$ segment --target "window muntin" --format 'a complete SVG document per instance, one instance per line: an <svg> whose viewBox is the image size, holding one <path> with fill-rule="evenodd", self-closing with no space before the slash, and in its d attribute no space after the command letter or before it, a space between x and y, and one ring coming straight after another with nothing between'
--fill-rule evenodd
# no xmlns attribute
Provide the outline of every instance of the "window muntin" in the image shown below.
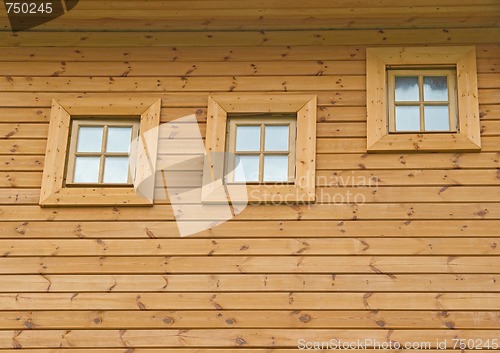
<svg viewBox="0 0 500 353"><path fill-rule="evenodd" d="M454 69L388 69L389 130L390 133L418 132L457 132L457 125L456 73Z"/></svg>
<svg viewBox="0 0 500 353"><path fill-rule="evenodd" d="M67 167L66 186L95 185L120 185L129 186L133 183L129 170L130 142L138 136L139 126L139 119L112 120L82 119L76 118L72 120Z"/></svg>
<svg viewBox="0 0 500 353"><path fill-rule="evenodd" d="M263 117L258 115L246 117L229 117L227 127L227 145L226 149L229 153L226 162L226 183L254 183L258 184L271 183L293 183L295 179L295 151L296 129L296 117L283 117L279 116L273 117Z"/></svg>

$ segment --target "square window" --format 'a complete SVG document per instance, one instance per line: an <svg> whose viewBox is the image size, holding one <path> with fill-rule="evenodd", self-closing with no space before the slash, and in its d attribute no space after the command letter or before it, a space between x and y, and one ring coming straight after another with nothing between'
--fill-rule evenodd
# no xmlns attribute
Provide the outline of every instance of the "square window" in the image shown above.
<svg viewBox="0 0 500 353"><path fill-rule="evenodd" d="M388 69L388 84L389 133L414 132L457 132L456 100L455 86L456 74L454 69L443 70L435 69Z"/></svg>
<svg viewBox="0 0 500 353"><path fill-rule="evenodd" d="M67 172L65 186L76 186L85 184L98 185L132 185L132 176L129 170L129 162L131 143L137 138L139 131L139 120L131 118L103 120L97 119L82 119L74 118L71 122L70 144L67 161Z"/></svg>
<svg viewBox="0 0 500 353"><path fill-rule="evenodd" d="M432 151L481 151L476 59L474 47L451 47L410 47L368 48L366 57L367 79L367 152Z"/></svg>
<svg viewBox="0 0 500 353"><path fill-rule="evenodd" d="M226 183L233 183L243 182L250 183L293 183L295 179L295 151L296 117L284 117L280 116L272 117L260 116L242 117L236 116L228 118L227 131L227 145L225 150L229 152L225 165ZM234 169L235 173L229 173Z"/></svg>
<svg viewBox="0 0 500 353"><path fill-rule="evenodd" d="M139 98L128 98L117 104L108 102L106 98L78 98L53 100L39 205L44 206L70 205L74 206L139 205L153 205L154 182L143 182L153 174L157 154L158 128L160 117L161 100L156 100L147 105ZM133 143L138 137L145 138L149 141L146 145Z"/></svg>
<svg viewBox="0 0 500 353"><path fill-rule="evenodd" d="M244 95L226 94L210 96L208 105L206 139L207 160L203 172L202 203L226 203L229 196L238 194L242 184L246 184L248 194L240 199L231 198L231 202L246 201L255 203L278 202L315 202L315 160L316 138L316 96L292 94L250 94ZM220 163L216 157L221 154L225 155L224 162Z"/></svg>

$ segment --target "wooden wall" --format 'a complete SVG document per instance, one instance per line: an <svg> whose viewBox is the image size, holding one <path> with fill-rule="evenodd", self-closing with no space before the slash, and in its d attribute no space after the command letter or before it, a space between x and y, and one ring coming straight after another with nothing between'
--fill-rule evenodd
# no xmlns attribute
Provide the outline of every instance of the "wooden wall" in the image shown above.
<svg viewBox="0 0 500 353"><path fill-rule="evenodd" d="M490 36L477 45L479 92L483 149L481 153L366 154L365 45L281 46L256 47L245 41L244 46L140 48L119 46L104 48L82 46L47 48L22 47L0 49L0 352L54 352L145 353L202 352L295 353L298 338L322 341L337 338L348 341L367 338L383 341L422 342L448 339L448 348L453 348L452 338L500 339L500 46ZM117 104L127 95L162 98L162 123L195 113L203 132L209 92L301 92L318 94L317 155L318 190L327 195L363 194L366 204L322 202L312 206L250 206L234 220L191 237L179 238L169 201L157 201L153 208L122 207L40 208L38 204L51 99L61 97L104 97ZM347 186L327 187L323 176L346 181ZM27 34L3 35L9 46ZM352 186L352 180L374 180L371 187ZM201 178L201 170L192 170L193 181ZM392 36L392 45L405 42ZM473 43L454 37L453 42Z"/></svg>

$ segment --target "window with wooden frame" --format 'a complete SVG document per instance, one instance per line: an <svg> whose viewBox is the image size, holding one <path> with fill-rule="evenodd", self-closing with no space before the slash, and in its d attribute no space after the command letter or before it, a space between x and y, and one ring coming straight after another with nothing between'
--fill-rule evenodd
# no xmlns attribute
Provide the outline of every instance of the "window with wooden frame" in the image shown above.
<svg viewBox="0 0 500 353"><path fill-rule="evenodd" d="M70 138L65 185L70 186L93 185L132 185L132 174L130 170L130 152L132 141L137 138L139 129L139 119L128 118L105 120L97 119L73 119Z"/></svg>
<svg viewBox="0 0 500 353"><path fill-rule="evenodd" d="M258 203L313 202L315 198L315 160L316 138L316 96L288 94L250 94L246 95L226 94L210 96L208 103L206 137L207 160L204 170L202 193L202 202L209 203L227 202L230 194L232 202L243 201ZM234 197L243 183L247 186L247 194L243 200ZM217 154L225 155L223 164L214 160Z"/></svg>
<svg viewBox="0 0 500 353"><path fill-rule="evenodd" d="M457 132L457 111L455 86L456 76L454 69L388 69L389 117L389 133L414 132Z"/></svg>
<svg viewBox="0 0 500 353"><path fill-rule="evenodd" d="M367 48L367 149L370 152L403 151L479 151L481 147L475 51L475 47L423 47L419 48Z"/></svg>
<svg viewBox="0 0 500 353"><path fill-rule="evenodd" d="M295 183L295 157L296 135L296 116L285 117L277 115L272 116L260 115L253 115L242 117L237 115L228 118L227 141L227 159L225 165L226 183Z"/></svg>
<svg viewBox="0 0 500 353"><path fill-rule="evenodd" d="M77 206L90 205L94 206L115 205L152 205L153 201L154 183L150 181L143 183L147 178L154 178L155 163L157 154L158 130L161 101L157 100L147 105L138 98L129 98L112 104L101 98L63 99L53 101L50 120L44 171L43 174L40 201L40 206L53 206L66 205Z"/></svg>

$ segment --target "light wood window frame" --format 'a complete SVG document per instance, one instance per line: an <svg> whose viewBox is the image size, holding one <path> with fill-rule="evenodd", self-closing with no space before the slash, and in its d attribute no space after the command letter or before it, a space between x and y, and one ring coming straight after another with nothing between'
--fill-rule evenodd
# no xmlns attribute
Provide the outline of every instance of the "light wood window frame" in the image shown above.
<svg viewBox="0 0 500 353"><path fill-rule="evenodd" d="M253 114L245 117L237 115L228 119L229 121L227 131L227 143L226 150L230 153L226 156L225 167L226 183L232 183L237 184L238 182L233 180L234 174L227 172L235 169L235 159L236 155L251 156L259 156L259 181L255 182L245 182L248 184L263 184L268 183L272 184L277 182L267 181L264 180L264 169L265 165L264 160L265 156L288 156L288 176L287 180L279 183L295 183L295 161L296 139L296 117L270 116ZM258 126L260 129L259 151L236 151L236 129L240 126ZM286 151L277 151L265 150L265 128L269 126L287 126L289 130L288 137L288 146Z"/></svg>
<svg viewBox="0 0 500 353"><path fill-rule="evenodd" d="M315 95L280 94L225 94L210 96L208 100L206 142L207 159L203 174L202 203L220 203L246 201L253 203L284 202L315 202L315 196L316 131L316 113L317 99ZM227 134L228 116L243 114L270 114L293 114L296 118L295 178L293 183L281 183L273 185L261 184L246 184L248 200L235 198L228 199L227 194L238 195L237 191L232 193L230 188L240 188L240 185L226 183L217 175L224 175L224 163L214 163L211 158L211 153L223 153L227 151ZM221 199L220 195L227 196Z"/></svg>
<svg viewBox="0 0 500 353"><path fill-rule="evenodd" d="M108 152L106 149L109 128L120 127L131 127L131 141L135 140L138 136L139 128L139 119L132 117L122 117L121 119L117 117L116 119L82 118L78 118L72 119L69 149L67 160L67 169L65 185L68 186L80 187L85 185L92 186L108 186L112 185L119 186L132 186L133 182L131 174L129 170L126 183L103 183L105 160L106 157L126 157L130 159L132 151L126 152ZM100 157L99 170L99 179L97 183L80 183L74 182L74 174L76 159L78 157ZM103 127L103 134L101 142L101 150L97 152L78 152L77 149L80 127L97 127Z"/></svg>
<svg viewBox="0 0 500 353"><path fill-rule="evenodd" d="M53 100L51 111L47 144L39 205L44 207L51 206L112 206L119 205L150 206L154 203L152 198L154 183L147 182L147 190L141 185L142 194L138 194L134 186L116 186L98 185L79 187L66 187L65 183L68 155L70 143L69 139L72 119L83 116L109 120L116 119L121 120L124 116L139 117L139 142L143 142L144 148L139 148L131 158L135 161L135 174L136 180L141 180L154 173L158 146L158 129L153 129L159 126L160 119L161 99L154 100L130 97L116 105L105 98L73 98ZM148 131L147 142L143 137ZM152 139L156 143L151 143Z"/></svg>
<svg viewBox="0 0 500 353"><path fill-rule="evenodd" d="M397 69L388 69L388 89L389 101L388 105L389 115L389 133L412 133L410 132L397 130L396 121L396 116L395 111L397 106L414 106L419 107L420 117L420 127L419 132L432 133L445 132L443 133L457 132L457 121L456 76L456 71L453 69L407 69L403 70ZM448 130L430 131L425 129L424 106L443 106L446 105L448 108ZM396 77L418 77L419 101L401 101L397 102L395 99L395 83ZM437 101L425 100L424 93L424 77L431 77L433 76L446 77L447 85L448 97L446 101Z"/></svg>
<svg viewBox="0 0 500 353"><path fill-rule="evenodd" d="M426 151L480 151L481 147L476 58L475 47L471 46L462 47L453 47L403 47L381 48L368 48L366 55L367 81L367 152ZM456 68L457 111L458 123L456 132L421 132L411 133L401 132L391 133L389 128L390 122L387 77L387 68L416 66L432 68L438 66L448 66Z"/></svg>

